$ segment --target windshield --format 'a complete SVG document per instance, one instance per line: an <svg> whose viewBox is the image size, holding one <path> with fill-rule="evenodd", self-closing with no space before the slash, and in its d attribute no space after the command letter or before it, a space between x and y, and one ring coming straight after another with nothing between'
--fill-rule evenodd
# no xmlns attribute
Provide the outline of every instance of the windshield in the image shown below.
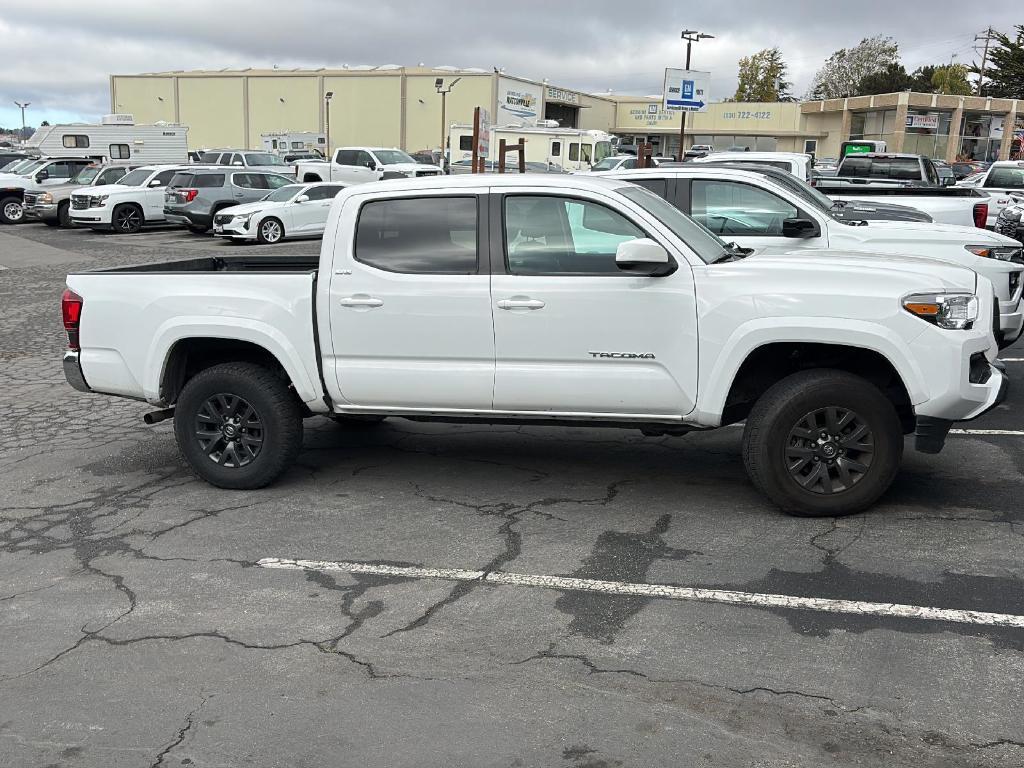
<svg viewBox="0 0 1024 768"><path fill-rule="evenodd" d="M122 186L142 186L153 172L152 169L140 168L130 172L121 178L117 183Z"/></svg>
<svg viewBox="0 0 1024 768"><path fill-rule="evenodd" d="M244 155L247 166L284 166L285 164L281 158L276 155L268 153L247 153Z"/></svg>
<svg viewBox="0 0 1024 768"><path fill-rule="evenodd" d="M597 141L595 147L595 161L600 162L612 155L613 151L612 145L610 141Z"/></svg>
<svg viewBox="0 0 1024 768"><path fill-rule="evenodd" d="M74 176L68 182L83 185L87 185L91 183L99 173L100 169L99 167L91 166L85 166Z"/></svg>
<svg viewBox="0 0 1024 768"><path fill-rule="evenodd" d="M592 168L592 170L597 171L614 170L623 159L620 155L617 157L608 157L595 164Z"/></svg>
<svg viewBox="0 0 1024 768"><path fill-rule="evenodd" d="M415 160L409 155L401 150L374 150L374 153L382 164L415 163Z"/></svg>
<svg viewBox="0 0 1024 768"><path fill-rule="evenodd" d="M262 199L272 202L288 202L303 186L294 184L281 187L275 190Z"/></svg>
<svg viewBox="0 0 1024 768"><path fill-rule="evenodd" d="M615 190L643 208L668 228L696 253L706 263L710 263L722 257L729 249L724 241L657 195L643 187L630 184Z"/></svg>
<svg viewBox="0 0 1024 768"><path fill-rule="evenodd" d="M7 172L11 173L27 175L33 172L45 163L43 160L24 160L7 170Z"/></svg>

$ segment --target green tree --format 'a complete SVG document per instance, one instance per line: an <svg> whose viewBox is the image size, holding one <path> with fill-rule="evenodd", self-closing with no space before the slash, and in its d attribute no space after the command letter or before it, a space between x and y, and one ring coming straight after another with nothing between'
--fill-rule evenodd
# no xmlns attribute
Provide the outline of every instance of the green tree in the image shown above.
<svg viewBox="0 0 1024 768"><path fill-rule="evenodd" d="M936 91L933 82L933 78L940 65L924 65L915 70L911 75L912 81L910 86L915 92L930 93Z"/></svg>
<svg viewBox="0 0 1024 768"><path fill-rule="evenodd" d="M909 75L902 64L893 61L883 70L868 75L862 78L856 90L856 95L871 95L903 91L912 87L915 81L913 76Z"/></svg>
<svg viewBox="0 0 1024 768"><path fill-rule="evenodd" d="M970 95L973 90L967 78L969 70L965 65L959 64L937 66L932 77L932 82L935 92L943 94L960 95Z"/></svg>
<svg viewBox="0 0 1024 768"><path fill-rule="evenodd" d="M1002 33L995 33L995 45L989 50L989 59L981 89L983 95L1005 98L1024 98L1024 25L1016 25L1014 38ZM979 68L973 67L972 72L979 74Z"/></svg>
<svg viewBox="0 0 1024 768"><path fill-rule="evenodd" d="M898 46L891 37L880 35L864 39L855 47L834 52L815 75L808 96L813 99L841 98L857 94L859 86L864 78L870 75L883 72L893 64L898 64Z"/></svg>
<svg viewBox="0 0 1024 768"><path fill-rule="evenodd" d="M764 49L748 57L740 58L739 64L738 86L732 101L740 102L771 102L792 100L789 90L792 84L786 80L787 66L778 47Z"/></svg>

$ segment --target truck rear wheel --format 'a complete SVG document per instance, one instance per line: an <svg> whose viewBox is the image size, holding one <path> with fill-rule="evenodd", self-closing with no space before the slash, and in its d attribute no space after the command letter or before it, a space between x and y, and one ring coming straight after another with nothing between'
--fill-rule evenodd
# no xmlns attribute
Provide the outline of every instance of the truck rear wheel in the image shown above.
<svg viewBox="0 0 1024 768"><path fill-rule="evenodd" d="M7 224L17 224L22 222L24 218L24 210L22 200L17 197L11 196L0 200L0 223Z"/></svg>
<svg viewBox="0 0 1024 768"><path fill-rule="evenodd" d="M902 460L903 436L900 420L893 404L877 387L861 377L839 370L820 369L793 374L772 386L756 403L748 416L743 438L743 460L751 481L786 513L804 517L839 516L860 512L871 505L890 487Z"/></svg>
<svg viewBox="0 0 1024 768"><path fill-rule="evenodd" d="M302 446L303 424L298 404L285 381L268 368L250 363L225 363L203 370L186 383L175 407L174 426L178 446L189 465L198 476L217 487L232 489L257 489L273 483L293 462Z"/></svg>

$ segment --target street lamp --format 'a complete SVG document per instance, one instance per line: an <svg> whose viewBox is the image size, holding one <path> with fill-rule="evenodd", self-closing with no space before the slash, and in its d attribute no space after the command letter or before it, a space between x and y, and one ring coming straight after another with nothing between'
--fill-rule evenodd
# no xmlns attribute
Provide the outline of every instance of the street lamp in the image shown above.
<svg viewBox="0 0 1024 768"><path fill-rule="evenodd" d="M325 100L325 106L326 150L325 154L328 161L331 159L330 146L330 102L334 95L333 91L327 91L324 96Z"/></svg>
<svg viewBox="0 0 1024 768"><path fill-rule="evenodd" d="M444 159L447 140L446 113L446 96L462 78L457 78L450 83L446 90L444 86L444 80L441 76L435 79L435 89L441 96L442 103L441 108L441 141L440 145L442 157Z"/></svg>
<svg viewBox="0 0 1024 768"><path fill-rule="evenodd" d="M21 140L23 144L26 139L25 133L26 131L25 110L32 104L29 102L21 103L16 101L12 102L21 110L22 123Z"/></svg>
<svg viewBox="0 0 1024 768"><path fill-rule="evenodd" d="M681 34L681 38L687 41L687 48L685 69L689 71L691 64L691 58L692 44L701 40L714 38L713 35L703 33L693 30L684 30ZM687 112L684 109L681 113L680 144L678 154L678 161L682 163L684 156L684 138Z"/></svg>

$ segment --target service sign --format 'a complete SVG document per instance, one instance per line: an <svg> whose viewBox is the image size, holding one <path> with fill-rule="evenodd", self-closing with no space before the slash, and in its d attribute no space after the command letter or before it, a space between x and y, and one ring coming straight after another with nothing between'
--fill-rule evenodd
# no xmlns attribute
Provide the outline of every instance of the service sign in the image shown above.
<svg viewBox="0 0 1024 768"><path fill-rule="evenodd" d="M663 92L663 110L673 112L706 112L709 98L708 89L708 84L710 80L710 73L700 71L666 68Z"/></svg>
<svg viewBox="0 0 1024 768"><path fill-rule="evenodd" d="M579 106L579 93L549 86L546 89L546 100L565 104Z"/></svg>
<svg viewBox="0 0 1024 768"><path fill-rule="evenodd" d="M489 155L489 148L490 130L491 124L489 112L484 108L480 106L479 111L478 140L476 150L477 152L476 157L486 159Z"/></svg>

